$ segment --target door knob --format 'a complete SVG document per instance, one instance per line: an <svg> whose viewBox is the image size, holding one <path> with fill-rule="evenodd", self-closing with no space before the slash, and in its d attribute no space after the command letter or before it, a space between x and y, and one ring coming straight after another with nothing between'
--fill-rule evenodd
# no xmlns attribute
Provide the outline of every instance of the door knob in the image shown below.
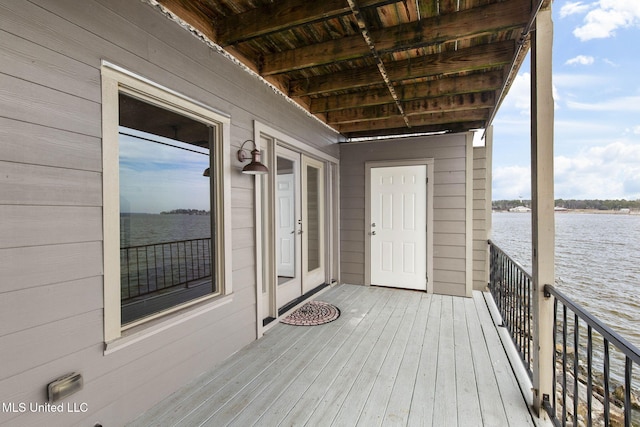
<svg viewBox="0 0 640 427"><path fill-rule="evenodd" d="M374 235L376 235L376 233L377 232L373 231L369 234Z"/></svg>

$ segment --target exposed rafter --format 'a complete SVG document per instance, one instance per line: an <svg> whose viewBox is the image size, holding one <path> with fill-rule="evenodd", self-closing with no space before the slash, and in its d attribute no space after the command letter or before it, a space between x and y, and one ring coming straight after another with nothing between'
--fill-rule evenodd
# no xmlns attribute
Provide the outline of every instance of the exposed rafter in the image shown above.
<svg viewBox="0 0 640 427"><path fill-rule="evenodd" d="M482 45L409 59L392 63L387 66L387 71L391 81L408 81L425 77L444 75L449 75L500 66L509 63L515 50L515 43L511 39L503 42ZM295 80L290 83L290 95L294 97L334 92L369 86L373 83L382 83L377 66L373 66L335 73L330 76L324 75L306 79Z"/></svg>
<svg viewBox="0 0 640 427"><path fill-rule="evenodd" d="M316 117L348 137L374 136L423 132L455 132L486 126L492 119L528 49L526 34L538 11L549 0L422 0L418 2L390 0L328 0L321 2L302 0L156 0L199 33L225 50Z"/></svg>
<svg viewBox="0 0 640 427"><path fill-rule="evenodd" d="M524 26L529 16L529 8L520 0L511 0L501 3L497 3L466 10L461 12L425 19L418 22L411 22L371 32L370 37L378 53L384 53L402 51L443 43L452 40L459 40L490 33L498 29L510 29ZM270 75L347 60L359 58L369 54L369 49L360 36L351 36L264 56L264 64L261 71L263 75Z"/></svg>

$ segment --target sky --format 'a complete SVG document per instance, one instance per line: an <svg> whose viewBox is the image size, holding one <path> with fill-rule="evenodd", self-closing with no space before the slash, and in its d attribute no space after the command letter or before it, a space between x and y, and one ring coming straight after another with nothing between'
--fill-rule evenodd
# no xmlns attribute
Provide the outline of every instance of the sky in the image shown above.
<svg viewBox="0 0 640 427"><path fill-rule="evenodd" d="M129 136L121 133L119 143L120 165L120 211L128 213L157 213L179 209L189 209L210 210L209 179L203 176L203 172L209 165L208 151L196 146L125 128L120 128ZM162 144L136 138L137 135L161 141Z"/></svg>
<svg viewBox="0 0 640 427"><path fill-rule="evenodd" d="M555 199L617 199L640 200L640 0L556 0L553 4L554 38L553 67L553 90L555 106L554 162L555 172ZM494 121L493 176L493 200L531 198L530 171L530 62L528 57L519 72Z"/></svg>

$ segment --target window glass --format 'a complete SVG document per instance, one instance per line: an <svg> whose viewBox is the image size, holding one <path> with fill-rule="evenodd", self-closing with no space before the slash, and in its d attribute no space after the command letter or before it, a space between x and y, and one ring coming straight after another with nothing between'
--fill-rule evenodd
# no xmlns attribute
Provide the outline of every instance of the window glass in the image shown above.
<svg viewBox="0 0 640 427"><path fill-rule="evenodd" d="M177 113L120 93L119 98L119 159L120 211L121 321L123 325L194 299L216 292L214 255L215 247L211 238L215 229L212 184L215 174L211 172L210 148L213 143L211 126Z"/></svg>

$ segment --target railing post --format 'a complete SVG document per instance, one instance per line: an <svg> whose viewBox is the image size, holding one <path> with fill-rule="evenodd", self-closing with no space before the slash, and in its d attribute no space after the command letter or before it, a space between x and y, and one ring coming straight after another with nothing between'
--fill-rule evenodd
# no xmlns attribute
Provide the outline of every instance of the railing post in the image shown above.
<svg viewBox="0 0 640 427"><path fill-rule="evenodd" d="M554 103L552 93L552 62L553 26L551 16L551 4L538 13L532 38L531 63L531 163L532 185L532 218L533 304L534 310L533 369L534 407L540 417L548 418L543 408L545 399L555 399L553 392L554 349L553 341L553 298L545 297L544 284L555 284L554 247L555 226L554 217L553 156L553 143Z"/></svg>

